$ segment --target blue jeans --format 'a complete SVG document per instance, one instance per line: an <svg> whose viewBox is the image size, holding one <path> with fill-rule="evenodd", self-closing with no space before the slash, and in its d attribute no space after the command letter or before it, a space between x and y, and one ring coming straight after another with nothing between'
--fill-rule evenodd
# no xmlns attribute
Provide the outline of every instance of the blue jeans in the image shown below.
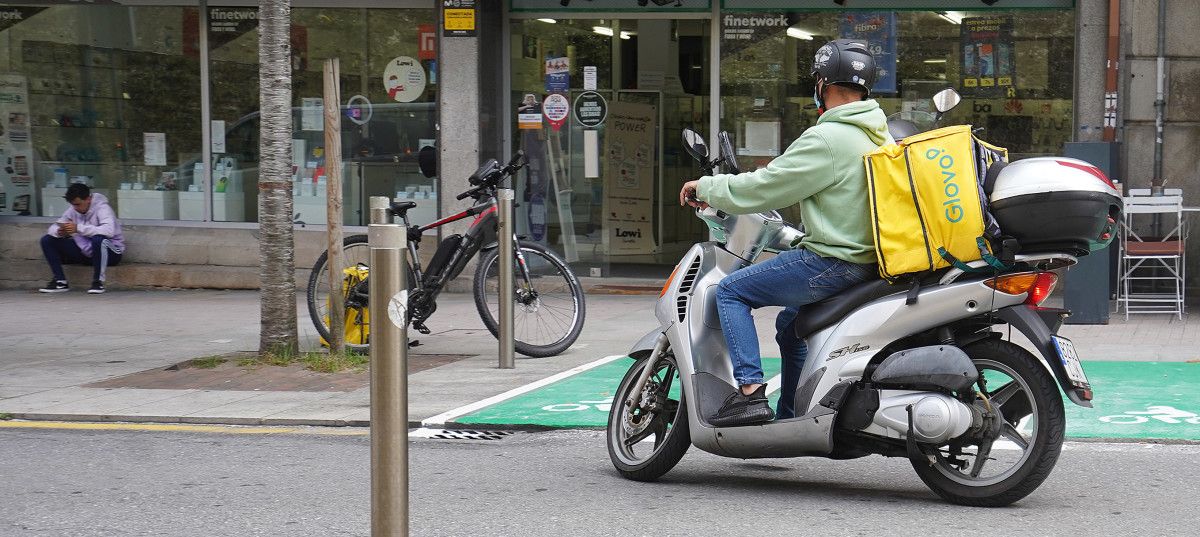
<svg viewBox="0 0 1200 537"><path fill-rule="evenodd" d="M40 244L45 258L51 269L55 280L65 281L66 277L63 268L63 264L80 264L93 266L93 281L105 281L106 267L119 264L122 254L113 252L107 245L109 237L101 235L90 236L93 256L87 258L72 237L55 237L43 234Z"/></svg>
<svg viewBox="0 0 1200 537"><path fill-rule="evenodd" d="M782 376L781 395L776 414L778 419L795 417L795 392L807 352L807 345L789 329L797 315L799 307L823 300L851 286L878 278L877 266L873 264L856 264L834 258L825 258L804 249L785 251L769 261L744 268L729 275L720 282L716 296L719 318L729 348L735 380L741 385L764 383L757 335L751 313L752 309L768 306L782 306L786 308L777 316L776 337L782 356Z"/></svg>

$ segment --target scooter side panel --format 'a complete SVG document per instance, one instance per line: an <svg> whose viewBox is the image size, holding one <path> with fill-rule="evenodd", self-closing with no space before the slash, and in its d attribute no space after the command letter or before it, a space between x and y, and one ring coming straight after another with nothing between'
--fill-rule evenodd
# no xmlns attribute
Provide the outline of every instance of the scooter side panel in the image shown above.
<svg viewBox="0 0 1200 537"><path fill-rule="evenodd" d="M817 385L816 394L804 410L811 410L821 396L843 379L861 377L871 358L888 344L904 337L989 311L1022 303L1026 295L1011 295L997 292L977 280L932 288L922 292L916 304L908 305L904 294L883 297L860 307L838 323L809 337L809 356L805 363L801 376L801 385L811 375L824 366L828 371Z"/></svg>

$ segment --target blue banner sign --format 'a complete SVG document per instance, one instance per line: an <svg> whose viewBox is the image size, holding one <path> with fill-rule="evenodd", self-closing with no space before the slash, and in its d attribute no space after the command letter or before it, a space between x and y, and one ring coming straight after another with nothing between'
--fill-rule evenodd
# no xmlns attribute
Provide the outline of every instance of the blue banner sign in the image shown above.
<svg viewBox="0 0 1200 537"><path fill-rule="evenodd" d="M889 93L893 94L897 92L896 83L897 50L896 37L896 12L862 12L856 11L839 15L839 29L840 37L866 41L876 61L877 79L872 89L872 93Z"/></svg>

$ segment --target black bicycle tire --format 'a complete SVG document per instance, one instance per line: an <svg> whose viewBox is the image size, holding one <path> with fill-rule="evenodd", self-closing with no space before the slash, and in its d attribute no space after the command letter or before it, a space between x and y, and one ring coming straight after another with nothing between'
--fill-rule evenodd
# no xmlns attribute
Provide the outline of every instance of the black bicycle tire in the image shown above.
<svg viewBox="0 0 1200 537"><path fill-rule="evenodd" d="M526 356L540 358L558 355L574 344L582 331L586 315L585 300L583 289L577 278L568 265L551 250L539 244L533 243L524 243L520 245L522 251L532 251L544 256L566 276L573 295L577 297L578 314L570 330L563 338L550 345L533 345L520 341L514 341L514 350ZM484 324L494 337L498 337L498 324L487 307L485 284L487 267L499 257L498 249L493 248L483 252L479 259L474 280L473 292L478 312Z"/></svg>

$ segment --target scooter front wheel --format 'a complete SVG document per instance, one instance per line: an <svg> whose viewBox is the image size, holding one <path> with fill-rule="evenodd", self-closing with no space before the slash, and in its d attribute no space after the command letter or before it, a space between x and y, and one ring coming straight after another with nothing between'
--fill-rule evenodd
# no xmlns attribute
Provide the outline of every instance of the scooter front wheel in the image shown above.
<svg viewBox="0 0 1200 537"><path fill-rule="evenodd" d="M619 473L626 478L638 481L654 481L674 467L682 457L690 445L688 418L679 372L674 355L667 349L655 362L654 370L644 386L634 386L647 363L649 355L638 358L624 376L615 395L610 411L607 429L607 444L610 458ZM638 393L635 405L628 405L630 393Z"/></svg>

